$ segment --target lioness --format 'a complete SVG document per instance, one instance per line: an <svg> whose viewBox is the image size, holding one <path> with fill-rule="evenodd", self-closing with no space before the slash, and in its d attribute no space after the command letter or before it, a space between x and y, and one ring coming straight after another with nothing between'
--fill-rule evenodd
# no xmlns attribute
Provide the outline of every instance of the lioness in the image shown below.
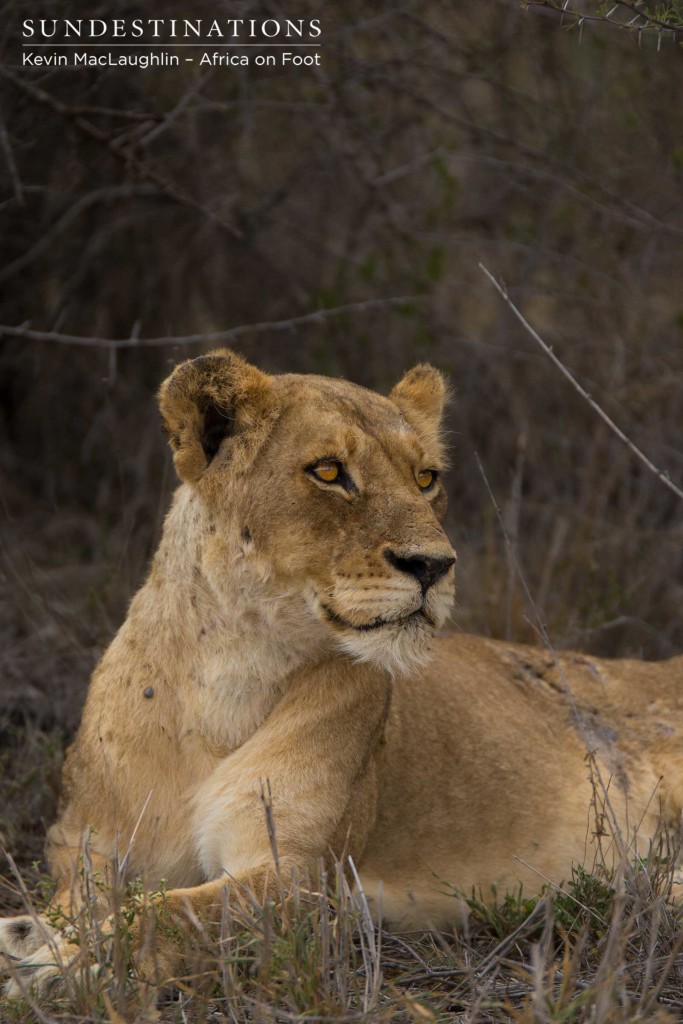
<svg viewBox="0 0 683 1024"><path fill-rule="evenodd" d="M93 675L80 729L65 763L63 814L49 832L48 859L57 887L56 904L72 907L85 841L96 870L170 884L166 902L171 914L193 920L219 915L226 888L232 899L246 887L262 896L273 880L273 853L260 796L266 779L271 790L281 877L304 876L329 854L351 853L368 896L390 925L408 929L450 926L462 918L464 903L452 893L503 891L522 882L527 893L569 877L573 863L592 865L610 832L643 852L662 817L678 824L683 804L683 656L658 664L561 655L556 659L537 649L455 634L430 642L446 619L453 596L455 554L441 526L444 514L442 414L446 389L441 374L426 364L409 371L386 398L342 380L296 375L268 376L227 350L181 363L160 388L159 403L180 481L148 579L134 599L125 622ZM44 946L47 926L27 917L0 921L0 950L21 960L14 976L41 992L55 979L55 952ZM179 951L160 934L156 953L162 972L177 971ZM64 963L73 958L74 947L53 933Z"/></svg>

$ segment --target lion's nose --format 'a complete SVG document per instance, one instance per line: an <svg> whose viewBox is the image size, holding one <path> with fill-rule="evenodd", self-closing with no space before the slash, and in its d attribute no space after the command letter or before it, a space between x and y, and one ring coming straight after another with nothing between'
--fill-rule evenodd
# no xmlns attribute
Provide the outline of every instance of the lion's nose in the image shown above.
<svg viewBox="0 0 683 1024"><path fill-rule="evenodd" d="M424 594L433 585L446 574L455 561L455 557L437 557L420 553L406 557L400 556L392 550L386 550L385 557L390 564L400 571L413 576L418 580Z"/></svg>

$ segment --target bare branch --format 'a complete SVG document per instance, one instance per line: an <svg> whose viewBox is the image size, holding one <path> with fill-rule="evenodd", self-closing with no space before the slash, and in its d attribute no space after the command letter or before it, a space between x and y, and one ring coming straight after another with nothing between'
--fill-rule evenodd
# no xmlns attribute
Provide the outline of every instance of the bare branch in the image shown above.
<svg viewBox="0 0 683 1024"><path fill-rule="evenodd" d="M203 75L186 90L172 109L161 117L157 123L148 128L143 124L128 142L127 145L148 146L151 141L172 126L186 109L190 103L194 101L202 88L212 78L212 71Z"/></svg>
<svg viewBox="0 0 683 1024"><path fill-rule="evenodd" d="M608 426L612 431L654 475L678 497L683 499L683 490L673 483L667 473L661 470L637 447L582 386L569 370L555 354L550 346L546 343L529 323L510 298L504 286L500 284L483 264L479 262L479 267L487 277L521 323L531 336L571 384Z"/></svg>
<svg viewBox="0 0 683 1024"><path fill-rule="evenodd" d="M67 105L58 100L44 90L18 76L5 66L0 63L0 73L37 102L71 121L82 134L104 145L113 156L135 172L143 179L156 186L175 202L200 213L212 222L225 229L236 238L243 239L243 232L236 226L204 206L174 182L167 179L153 168L126 149L121 147L104 131L94 125Z"/></svg>
<svg viewBox="0 0 683 1024"><path fill-rule="evenodd" d="M592 180L585 175L577 174L579 181L589 181L592 186L603 191L606 196L633 214L625 213L598 200L562 175L532 165L474 152L454 151L444 147L439 147L385 173L375 179L374 185L387 185L406 176L437 160L452 162L469 162L501 169L506 172L557 185L577 200L600 213L613 218L639 231L655 230L683 236L683 230L676 225L660 220L644 209L610 191L603 183Z"/></svg>
<svg viewBox="0 0 683 1024"><path fill-rule="evenodd" d="M131 110L118 108L89 105L81 105L77 106L71 106L70 109L73 115L88 115L128 121L140 122L145 123L162 121L165 115L161 112Z"/></svg>
<svg viewBox="0 0 683 1024"><path fill-rule="evenodd" d="M13 151L4 121L0 117L0 149L4 155L5 161L12 184L15 198L18 203L22 204L24 200L24 190L15 161Z"/></svg>
<svg viewBox="0 0 683 1024"><path fill-rule="evenodd" d="M234 340L245 335L290 330L303 325L320 323L332 318L346 314L364 313L375 309L388 308L422 301L418 295L369 300L321 310L284 320L246 324L221 331L183 336L173 336L146 338L138 338L133 331L133 336L125 339L109 339L70 335L54 332L35 331L24 325L14 327L0 324L0 338L5 337L35 341L115 350L129 348L174 346L200 344L216 344Z"/></svg>
<svg viewBox="0 0 683 1024"><path fill-rule="evenodd" d="M0 269L0 284L26 268L50 248L54 241L67 230L80 215L98 203L107 203L122 199L127 199L138 196L163 195L155 185L125 185L98 189L83 196L72 204L50 227L33 246L12 262Z"/></svg>

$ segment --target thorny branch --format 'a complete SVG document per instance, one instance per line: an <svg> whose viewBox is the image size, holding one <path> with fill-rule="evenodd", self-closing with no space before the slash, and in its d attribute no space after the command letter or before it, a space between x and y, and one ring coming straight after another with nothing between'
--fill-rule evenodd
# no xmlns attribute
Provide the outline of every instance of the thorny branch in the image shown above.
<svg viewBox="0 0 683 1024"><path fill-rule="evenodd" d="M583 10L576 10L571 0L520 0L521 8L539 7L553 11L570 20L571 27L577 26L581 28L585 22L597 22L633 32L649 31L658 33L660 40L663 33L671 33L675 41L683 29L683 9L679 2L668 3L652 11L645 4L645 0L613 0L609 3L601 3L596 5L595 13L589 13ZM615 16L620 13L625 16L627 21Z"/></svg>

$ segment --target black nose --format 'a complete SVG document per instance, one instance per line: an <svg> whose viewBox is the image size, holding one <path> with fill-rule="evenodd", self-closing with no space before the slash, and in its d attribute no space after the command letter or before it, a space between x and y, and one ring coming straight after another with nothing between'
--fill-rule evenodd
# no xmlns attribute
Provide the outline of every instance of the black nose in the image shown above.
<svg viewBox="0 0 683 1024"><path fill-rule="evenodd" d="M435 557L424 554L418 554L407 557L400 557L392 550L385 551L385 557L389 563L400 571L414 576L419 582L424 593L448 572L449 568L455 563L455 557Z"/></svg>

